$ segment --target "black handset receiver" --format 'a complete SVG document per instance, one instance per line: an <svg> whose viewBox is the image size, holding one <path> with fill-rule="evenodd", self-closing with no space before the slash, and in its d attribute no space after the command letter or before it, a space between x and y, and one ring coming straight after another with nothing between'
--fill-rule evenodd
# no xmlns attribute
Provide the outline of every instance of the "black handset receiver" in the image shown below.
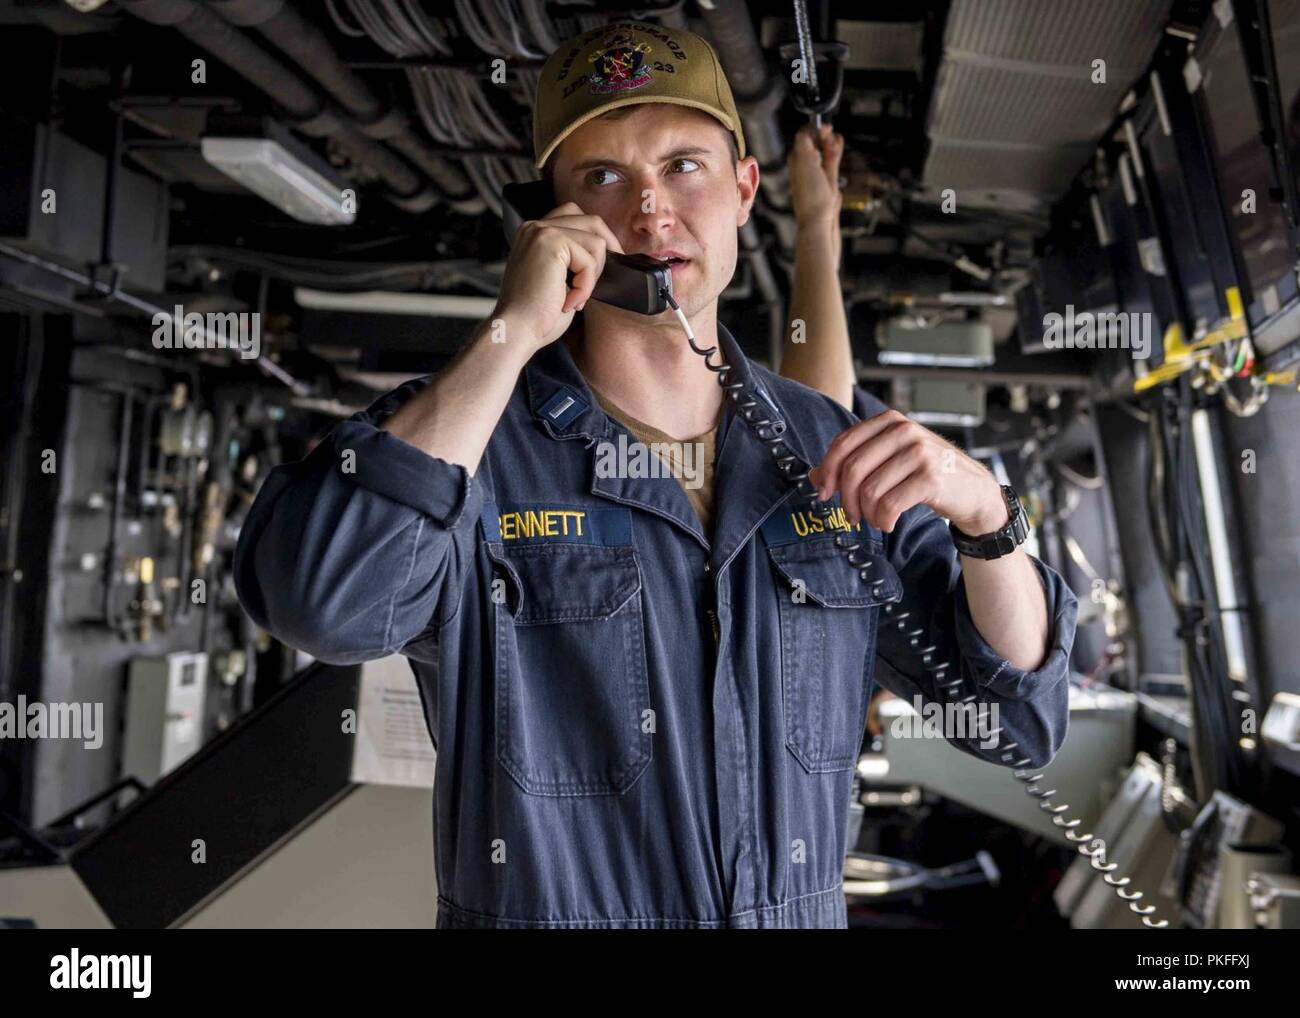
<svg viewBox="0 0 1300 1018"><path fill-rule="evenodd" d="M812 468L783 440L788 428L773 403L758 386L731 380L732 366L711 361L718 347L703 348L698 345L689 320L672 296L671 271L667 264L645 256L607 252L605 268L593 291L592 298L645 314L657 314L671 307L676 315L692 350L702 357L741 420L768 449L779 472L807 502L808 511L820 518L827 533L837 530L833 505L821 501L808 473ZM1154 919L1155 906L1141 904L1142 892L1128 889L1130 878L1112 875L1118 865L1107 861L1105 841L1079 830L1081 820L1068 816L1069 805L1052 801L1056 791L1039 787L1044 775L1036 771L1014 742L1002 743L999 737L1000 760L1013 768L1012 774L1073 845L1148 929L1167 928L1168 920ZM886 603L880 625L895 625L912 639L944 699L955 700L965 680L948 675L949 663L935 658L923 623L901 604ZM522 221L541 218L555 207L554 197L544 180L523 184L507 184L503 189L503 220L509 244ZM851 534L837 533L833 541L844 552L846 564L877 592L886 580L870 579L875 560ZM959 700L964 704L976 700L973 694Z"/></svg>
<svg viewBox="0 0 1300 1018"><path fill-rule="evenodd" d="M669 309L664 294L672 295L672 274L669 264L642 254L629 254L607 251L604 268L591 293L592 299L645 315L657 315ZM507 244L511 246L519 226L526 220L541 219L558 205L547 182L539 181L506 184L502 190L502 207L503 223Z"/></svg>

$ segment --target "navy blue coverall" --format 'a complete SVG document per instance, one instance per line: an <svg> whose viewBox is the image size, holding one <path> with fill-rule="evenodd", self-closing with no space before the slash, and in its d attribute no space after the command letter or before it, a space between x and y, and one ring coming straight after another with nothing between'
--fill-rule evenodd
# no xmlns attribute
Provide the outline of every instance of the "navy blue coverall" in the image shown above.
<svg viewBox="0 0 1300 1018"><path fill-rule="evenodd" d="M963 680L956 696L998 705L1002 732L1038 767L1052 759L1066 734L1069 660L1078 603L1060 575L1035 559L1050 617L1050 652L1039 670L1026 673L995 654L973 625L947 526L928 506L912 508L887 535L863 522L853 535L869 542L873 574L865 584L777 470L770 454L728 406L717 440L714 538L709 541L678 480L670 476L605 477L593 467L601 443L635 440L601 410L563 343L555 341L527 362L474 476L376 427L429 379L407 383L338 427L304 460L273 469L241 529L236 559L236 589L250 617L276 637L329 663L356 663L400 652L413 664L437 754L434 824L439 927L844 927L847 915L841 885L851 784L874 681L908 700L946 702L920 652L950 663L944 681ZM857 417L821 394L750 362L721 324L719 344L740 377L755 381L787 427L784 439L810 465ZM951 740L967 752L999 762L974 738ZM886 407L860 392L865 417ZM890 614L905 607L912 619L894 626Z"/></svg>

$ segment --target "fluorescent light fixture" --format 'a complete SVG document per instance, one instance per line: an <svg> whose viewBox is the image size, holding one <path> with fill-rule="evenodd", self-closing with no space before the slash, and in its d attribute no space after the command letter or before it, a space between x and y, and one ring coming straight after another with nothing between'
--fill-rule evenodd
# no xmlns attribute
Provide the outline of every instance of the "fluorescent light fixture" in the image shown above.
<svg viewBox="0 0 1300 1018"><path fill-rule="evenodd" d="M880 364L940 367L985 367L995 363L992 328L984 322L942 322L930 328L910 329L905 327L896 319L890 319L878 335L878 356Z"/></svg>
<svg viewBox="0 0 1300 1018"><path fill-rule="evenodd" d="M889 763L887 758L881 755L864 755L859 758L856 769L858 774L863 778L869 781L881 781L888 777L889 769Z"/></svg>
<svg viewBox="0 0 1300 1018"><path fill-rule="evenodd" d="M303 308L361 313L398 314L439 317L479 319L485 318L497 304L495 298L488 297L377 291L342 293L298 287L294 291L295 300Z"/></svg>
<svg viewBox="0 0 1300 1018"><path fill-rule="evenodd" d="M1001 293L990 293L978 291L948 291L940 294L938 299L941 304L957 306L1006 306L1009 302L1008 297Z"/></svg>
<svg viewBox="0 0 1300 1018"><path fill-rule="evenodd" d="M913 411L906 416L920 424L953 428L960 427L976 427L983 423L983 419L972 415L941 412Z"/></svg>
<svg viewBox="0 0 1300 1018"><path fill-rule="evenodd" d="M1235 582L1231 547L1226 528L1223 495L1219 480L1218 457L1207 411L1199 408L1191 414L1192 435L1213 575L1219 605L1235 606L1241 603ZM1225 609L1220 615L1228 675L1234 681L1244 684L1248 676L1245 646L1246 636L1241 613Z"/></svg>
<svg viewBox="0 0 1300 1018"><path fill-rule="evenodd" d="M326 225L347 225L355 221L355 212L344 207L344 191L348 185L339 180L315 154L286 136L274 137L206 137L201 140L201 152L207 162L298 221Z"/></svg>

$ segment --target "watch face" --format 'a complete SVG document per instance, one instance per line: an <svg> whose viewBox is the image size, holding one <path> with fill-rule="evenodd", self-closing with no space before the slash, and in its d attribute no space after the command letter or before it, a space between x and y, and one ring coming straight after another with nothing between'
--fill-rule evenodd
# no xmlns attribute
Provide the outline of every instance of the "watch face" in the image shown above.
<svg viewBox="0 0 1300 1018"><path fill-rule="evenodd" d="M999 529L989 534L974 536L965 534L950 522L949 527L956 548L962 554L981 559L995 559L1011 553L1027 539L1029 530L1026 514L1014 489L1009 485L1000 485L1008 510L1008 521Z"/></svg>
<svg viewBox="0 0 1300 1018"><path fill-rule="evenodd" d="M1002 490L1007 501L1009 519L1007 523L992 533L975 537L965 534L950 523L950 530L954 543L961 554L983 559L995 559L1011 553L1028 538L1028 522L1023 508L1013 488L1008 485L1001 485Z"/></svg>

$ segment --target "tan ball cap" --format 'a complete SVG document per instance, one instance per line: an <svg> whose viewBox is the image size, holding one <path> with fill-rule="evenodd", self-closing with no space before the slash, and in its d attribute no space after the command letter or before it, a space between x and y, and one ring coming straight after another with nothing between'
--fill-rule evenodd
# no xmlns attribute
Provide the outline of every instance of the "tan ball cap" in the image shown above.
<svg viewBox="0 0 1300 1018"><path fill-rule="evenodd" d="M612 109L641 103L662 102L695 108L711 114L735 135L739 157L745 157L745 144L739 115L728 83L713 48L706 40L689 31L636 21L620 20L587 32L560 46L547 60L540 74L533 122L535 165L539 171L561 141L582 124Z"/></svg>

